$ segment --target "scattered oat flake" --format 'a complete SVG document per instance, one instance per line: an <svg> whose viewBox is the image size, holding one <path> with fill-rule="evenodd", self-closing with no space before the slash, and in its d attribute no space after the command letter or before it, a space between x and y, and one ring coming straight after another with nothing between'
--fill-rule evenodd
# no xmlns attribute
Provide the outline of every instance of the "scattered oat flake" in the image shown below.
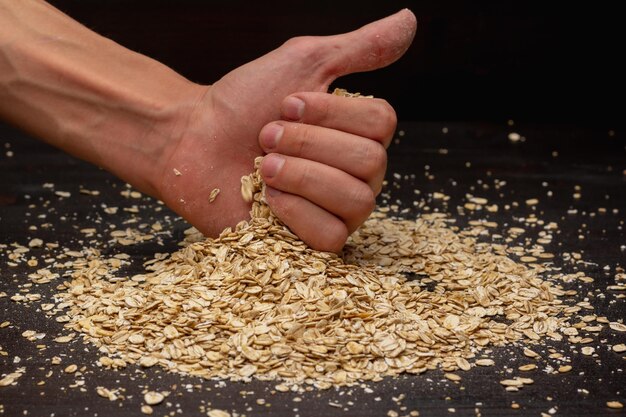
<svg viewBox="0 0 626 417"><path fill-rule="evenodd" d="M523 382L518 379L507 379L499 381L501 382L499 383L504 386L510 386L519 387L524 385Z"/></svg>
<svg viewBox="0 0 626 417"><path fill-rule="evenodd" d="M485 198L479 197L472 197L468 200L472 203L482 205L486 205L488 202L489 201Z"/></svg>
<svg viewBox="0 0 626 417"><path fill-rule="evenodd" d="M174 168L173 167L173 171L176 176L181 176L182 174L178 169Z"/></svg>
<svg viewBox="0 0 626 417"><path fill-rule="evenodd" d="M36 335L36 332L32 330L27 330L23 332L22 331L22 336L26 338L30 338Z"/></svg>
<svg viewBox="0 0 626 417"><path fill-rule="evenodd" d="M459 357L457 358L456 359L456 363L458 367L462 370L467 371L471 369L471 365L465 358Z"/></svg>
<svg viewBox="0 0 626 417"><path fill-rule="evenodd" d="M245 176L241 178L241 195L245 202L252 202L254 193L254 186L251 179L247 176Z"/></svg>
<svg viewBox="0 0 626 417"><path fill-rule="evenodd" d="M36 238L33 239L28 242L28 246L32 248L35 247L41 247L43 244L44 243L42 239Z"/></svg>
<svg viewBox="0 0 626 417"><path fill-rule="evenodd" d="M158 358L157 358L153 356L142 356L140 360L139 359L139 364L144 367L150 367L156 365L158 362Z"/></svg>
<svg viewBox="0 0 626 417"><path fill-rule="evenodd" d="M67 343L73 340L74 336L72 335L64 335L66 336L61 336L54 339L55 342L60 343Z"/></svg>
<svg viewBox="0 0 626 417"><path fill-rule="evenodd" d="M0 379L0 387L5 387L11 385L17 381L24 373L25 372L25 368L20 368L13 372L8 374L4 376Z"/></svg>
<svg viewBox="0 0 626 417"><path fill-rule="evenodd" d="M99 385L96 389L97 394L102 397L105 398L109 399L110 401L114 401L118 399L117 390L111 390L107 388L100 386Z"/></svg>
<svg viewBox="0 0 626 417"><path fill-rule="evenodd" d="M622 344L613 345L612 350L615 352L619 353L626 352L626 344L620 343Z"/></svg>
<svg viewBox="0 0 626 417"><path fill-rule="evenodd" d="M620 332L626 332L626 325L622 324L624 323L614 322L610 322L609 325L609 327L613 330Z"/></svg>
<svg viewBox="0 0 626 417"><path fill-rule="evenodd" d="M151 405L155 405L159 404L163 401L165 397L162 393L153 391L148 391L148 392L144 394L144 400L146 404Z"/></svg>
<svg viewBox="0 0 626 417"><path fill-rule="evenodd" d="M618 401L607 401L606 406L613 409L621 409L624 407L622 403Z"/></svg>
<svg viewBox="0 0 626 417"><path fill-rule="evenodd" d="M581 348L581 352L582 354L587 356L592 355L595 351L594 347L586 346Z"/></svg>
<svg viewBox="0 0 626 417"><path fill-rule="evenodd" d="M220 409L213 409L209 411L208 410L207 415L209 417L231 417L231 415L230 413Z"/></svg>
<svg viewBox="0 0 626 417"><path fill-rule="evenodd" d="M566 373L572 370L572 366L568 365L561 365L563 366L559 366L558 371L560 373Z"/></svg>
<svg viewBox="0 0 626 417"><path fill-rule="evenodd" d="M220 190L219 188L215 188L210 192L209 199L209 203L212 203L217 197L220 192Z"/></svg>
<svg viewBox="0 0 626 417"><path fill-rule="evenodd" d="M537 258L532 256L522 256L521 258L520 256L520 261L527 263L534 262L538 261L537 260Z"/></svg>
<svg viewBox="0 0 626 417"><path fill-rule="evenodd" d="M537 353L528 348L524 348L523 350L523 354L528 357L535 358L537 358L541 356Z"/></svg>
<svg viewBox="0 0 626 417"><path fill-rule="evenodd" d="M78 367L76 364L69 364L64 370L64 372L69 373L73 373L77 371Z"/></svg>

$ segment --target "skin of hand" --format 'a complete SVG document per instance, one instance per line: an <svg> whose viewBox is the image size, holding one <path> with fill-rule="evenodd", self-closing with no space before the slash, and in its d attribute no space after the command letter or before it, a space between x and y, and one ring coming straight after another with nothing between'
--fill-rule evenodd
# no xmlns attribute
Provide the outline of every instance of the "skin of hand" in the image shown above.
<svg viewBox="0 0 626 417"><path fill-rule="evenodd" d="M384 175L387 146L395 128L395 112L385 100L338 97L326 93L331 82L345 74L376 69L394 62L406 51L416 31L416 19L408 9L349 33L326 37L301 37L288 40L283 46L227 74L210 87L192 83L161 64L99 36L41 0L0 0L0 116L65 151L103 167L141 190L161 200L205 234L212 236L248 217L249 206L240 196L240 177L251 172L254 158L268 152L260 169L268 187L267 200L278 217L315 250L339 251L352 231L365 220L373 208ZM222 190L214 202L209 203L209 195L214 188Z"/></svg>
<svg viewBox="0 0 626 417"><path fill-rule="evenodd" d="M210 87L199 105L191 123L165 168L160 189L163 200L205 233L214 234L246 217L249 207L240 198L240 176L250 173L252 160L263 152L268 153L261 166L261 174L267 185L266 199L276 215L310 246L316 249L337 252L342 248L347 238L369 215L375 206L375 197L380 192L386 166L386 151L396 127L396 117L393 109L385 100L341 97L325 93L332 81L345 74L376 69L392 63L406 51L415 34L416 20L411 11L403 10L396 14L346 34L327 37L303 37L291 39L278 49L231 72ZM220 184L221 194L211 205L205 204L213 183ZM220 127L208 135L206 127ZM183 174L176 175L174 168Z"/></svg>

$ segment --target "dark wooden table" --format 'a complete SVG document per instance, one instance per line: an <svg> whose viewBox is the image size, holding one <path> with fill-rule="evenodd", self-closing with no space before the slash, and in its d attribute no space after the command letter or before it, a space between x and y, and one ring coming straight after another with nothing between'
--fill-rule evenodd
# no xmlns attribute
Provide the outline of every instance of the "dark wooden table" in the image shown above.
<svg viewBox="0 0 626 417"><path fill-rule="evenodd" d="M205 406L228 410L232 415L321 416L386 416L391 409L401 416L418 409L421 416L539 416L544 412L561 416L618 415L625 411L606 408L606 401L617 400L626 403L625 357L610 350L610 345L626 342L626 334L602 330L590 345L596 348L594 356L585 356L567 344L549 341L536 348L543 356L536 371L527 373L536 382L515 393L506 392L498 382L529 359L521 354L522 346L493 349L497 366L466 371L460 384L445 380L440 370L367 384L370 390L356 387L297 393L271 393L275 383L253 382L249 384L202 380L168 373L155 368L145 370L133 365L121 371L101 369L97 365L98 349L77 339L67 345L52 342L62 331L62 325L44 315L39 304L53 298L59 281L27 289L42 296L42 301L23 304L9 300L29 282L27 275L36 269L23 263L9 267L6 247L0 252L0 301L0 322L9 321L10 325L0 329L0 347L7 354L0 357L0 375L24 366L26 370L16 385L0 388L0 403L6 416L139 416L145 388L172 391L163 403L154 407L155 415L206 415ZM392 202L411 209L409 216L419 215L412 204L415 199L425 199L430 210L449 212L461 227L473 219L485 218L498 222L500 228L510 227L533 212L546 222L555 221L560 227L548 249L557 255L555 262L568 272L583 271L596 282L569 286L596 307L592 313L616 321L625 318L624 292L607 290L626 261L626 142L622 132L602 128L466 123L437 123L407 122L399 124L405 135L390 148L389 176L401 173L401 189L392 188ZM130 253L132 265L123 271L130 275L142 270L142 262L151 259L154 253L175 251L187 224L151 198L128 199L119 194L126 186L102 170L72 158L6 126L0 124L0 245L27 244L33 237L75 249L99 244L107 254ZM164 225L164 233L142 245L123 246L108 244L110 227L137 227L157 221ZM468 193L485 197L501 206L497 213L480 212L458 213ZM573 370L565 375L545 371L557 363L547 358L550 348L570 357ZM96 394L96 387L124 388L118 400L110 401ZM580 252L588 264L563 262L562 253ZM44 340L32 342L21 336L26 329L46 333ZM442 191L451 196L449 202L431 201L432 193ZM63 368L72 362L86 368L74 374L63 373ZM506 137L512 131L526 138L514 143ZM116 216L103 212L106 206L121 207ZM47 249L33 248L32 255L41 260ZM101 191L99 196L80 194L81 188ZM90 238L79 230L94 227L98 233ZM523 203L530 198L540 199L535 209ZM62 356L62 365L50 365L52 356ZM140 209L139 215L122 209L135 205ZM58 197L54 191L69 191L71 198ZM494 187L494 180L507 181L499 190ZM581 199L572 198L578 185ZM510 408L515 401L521 408Z"/></svg>

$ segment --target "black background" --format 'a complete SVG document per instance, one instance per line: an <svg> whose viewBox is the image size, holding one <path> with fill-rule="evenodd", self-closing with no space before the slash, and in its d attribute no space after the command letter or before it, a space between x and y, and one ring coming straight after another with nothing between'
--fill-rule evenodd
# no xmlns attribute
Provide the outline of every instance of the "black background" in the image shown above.
<svg viewBox="0 0 626 417"><path fill-rule="evenodd" d="M619 100L623 97L623 64L619 64L624 30L616 7L580 2L551 2L398 0L347 2L322 0L312 1L282 1L123 0L54 0L53 4L96 31L130 48L160 60L194 81L210 84L232 69L277 47L288 38L299 35L325 35L345 32L408 6L418 16L419 26L414 44L403 59L392 67L373 73L347 77L339 82L342 87L386 98L395 106L401 120L514 120L614 127L622 124Z"/></svg>

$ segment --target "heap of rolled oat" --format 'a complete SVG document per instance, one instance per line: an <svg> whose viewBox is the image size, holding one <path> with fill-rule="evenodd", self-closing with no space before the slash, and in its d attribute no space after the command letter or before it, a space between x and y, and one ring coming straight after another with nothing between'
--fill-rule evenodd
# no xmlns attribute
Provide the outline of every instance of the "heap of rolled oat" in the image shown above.
<svg viewBox="0 0 626 417"><path fill-rule="evenodd" d="M470 368L473 356L486 346L503 345L523 339L533 342L547 336L559 339L561 330L567 327L565 306L558 298L564 290L540 277L542 266L526 266L509 259L501 246L478 242L473 236L453 231L444 215L423 215L414 220L390 219L378 211L351 238L342 257L310 249L275 217L263 200L263 186L258 170L242 181L244 194L253 195L251 219L223 232L217 239L205 239L196 233L188 235L185 247L166 257L158 257L148 263L148 272L127 279L111 276L108 261L96 257L75 273L63 296L70 328L81 332L105 354L102 364L119 366L134 362L146 367L157 365L179 373L239 380L255 377L261 379L280 379L288 383L308 382L322 388L406 373L419 373L440 367L447 371ZM416 279L408 280L403 273L409 273Z"/></svg>

